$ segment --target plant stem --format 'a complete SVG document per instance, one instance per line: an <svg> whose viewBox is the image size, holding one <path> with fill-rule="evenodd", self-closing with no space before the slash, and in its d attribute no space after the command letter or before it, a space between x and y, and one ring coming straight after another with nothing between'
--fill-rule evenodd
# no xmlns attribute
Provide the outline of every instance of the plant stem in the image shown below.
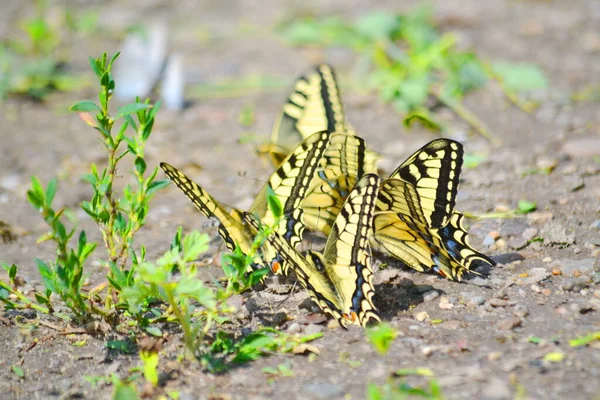
<svg viewBox="0 0 600 400"><path fill-rule="evenodd" d="M444 104L470 125L473 128L482 136L496 145L500 145L501 142L483 122L464 105L446 95L442 94L440 90L432 88L431 90L431 94Z"/></svg>

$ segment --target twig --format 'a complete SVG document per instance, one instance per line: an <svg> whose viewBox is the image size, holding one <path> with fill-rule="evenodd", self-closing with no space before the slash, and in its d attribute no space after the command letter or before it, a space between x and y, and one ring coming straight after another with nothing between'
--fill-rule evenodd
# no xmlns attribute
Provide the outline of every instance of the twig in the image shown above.
<svg viewBox="0 0 600 400"><path fill-rule="evenodd" d="M430 93L449 108L465 121L482 136L496 145L500 145L502 143L483 122L465 106L459 102L452 99L448 96L443 94L439 90L432 88Z"/></svg>

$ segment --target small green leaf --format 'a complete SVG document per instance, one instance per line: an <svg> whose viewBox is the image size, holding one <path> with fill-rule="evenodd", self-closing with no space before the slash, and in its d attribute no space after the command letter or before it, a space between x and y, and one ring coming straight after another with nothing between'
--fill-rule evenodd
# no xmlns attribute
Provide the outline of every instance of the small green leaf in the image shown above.
<svg viewBox="0 0 600 400"><path fill-rule="evenodd" d="M521 214L526 214L535 211L537 207L537 203L536 202L532 202L525 200L519 200L518 205L517 212Z"/></svg>
<svg viewBox="0 0 600 400"><path fill-rule="evenodd" d="M80 101L73 105L69 108L70 111L81 112L99 112L102 110L101 109L97 104L92 101L88 100L82 100L84 101Z"/></svg>
<svg viewBox="0 0 600 400"><path fill-rule="evenodd" d="M157 191L169 185L171 181L167 180L158 180L160 181L155 181L149 184L146 192L147 196L151 196L152 195Z"/></svg>
<svg viewBox="0 0 600 400"><path fill-rule="evenodd" d="M112 400L139 400L141 399L137 393L134 385L130 383L125 383L121 381L114 374L113 379L113 387L114 387Z"/></svg>
<svg viewBox="0 0 600 400"><path fill-rule="evenodd" d="M501 77L503 83L511 89L520 92L525 92L546 89L548 86L548 81L544 73L539 66L530 64L518 64L504 62L500 63L495 63L493 66L494 71Z"/></svg>
<svg viewBox="0 0 600 400"><path fill-rule="evenodd" d="M595 341L600 341L600 331L598 331L569 341L569 345L572 347L578 347L587 345Z"/></svg>
<svg viewBox="0 0 600 400"><path fill-rule="evenodd" d="M542 339L538 337L534 336L529 336L527 340L529 343L538 344L542 341Z"/></svg>
<svg viewBox="0 0 600 400"><path fill-rule="evenodd" d="M146 163L143 158L140 157L136 157L135 162L135 166L136 170L140 176L144 176L143 175L146 170Z"/></svg>
<svg viewBox="0 0 600 400"><path fill-rule="evenodd" d="M157 368L159 360L158 353L154 352L150 352L140 351L140 357L143 363L143 371L145 379L149 382L155 387L158 383L158 375Z"/></svg>
<svg viewBox="0 0 600 400"><path fill-rule="evenodd" d="M162 331L157 327L150 326L145 328L146 332L154 336L158 337L162 337Z"/></svg>
<svg viewBox="0 0 600 400"><path fill-rule="evenodd" d="M380 354L385 354L398 334L396 330L392 328L389 324L381 323L373 327L368 328L366 332L367 338L375 348Z"/></svg>
<svg viewBox="0 0 600 400"><path fill-rule="evenodd" d="M151 104L139 103L132 103L125 106L121 107L117 109L117 114L115 118L123 117L137 112L151 108L152 106Z"/></svg>
<svg viewBox="0 0 600 400"><path fill-rule="evenodd" d="M23 369L21 367L13 365L11 368L12 372L16 374L19 378L23 379L25 376Z"/></svg>
<svg viewBox="0 0 600 400"><path fill-rule="evenodd" d="M45 207L50 208L56 192L57 186L57 182L56 178L54 178L50 180L46 189L45 196Z"/></svg>
<svg viewBox="0 0 600 400"><path fill-rule="evenodd" d="M483 162L487 161L488 157L484 154L466 153L464 156L464 161L463 165L467 168L474 168L478 166Z"/></svg>
<svg viewBox="0 0 600 400"><path fill-rule="evenodd" d="M565 358L565 354L561 352L549 352L551 353L547 353L544 357L544 361L556 363L562 362Z"/></svg>

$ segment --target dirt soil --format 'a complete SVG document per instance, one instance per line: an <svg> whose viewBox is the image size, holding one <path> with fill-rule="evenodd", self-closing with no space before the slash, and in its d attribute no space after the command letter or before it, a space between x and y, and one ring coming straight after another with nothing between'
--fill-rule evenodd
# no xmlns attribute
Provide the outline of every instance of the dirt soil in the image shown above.
<svg viewBox="0 0 600 400"><path fill-rule="evenodd" d="M568 340L600 330L600 114L597 102L570 103L569 93L597 82L600 75L600 6L596 0L532 1L431 0L442 29L454 32L461 47L472 48L487 59L537 63L549 75L550 89L539 95L541 107L531 116L509 104L494 84L466 97L466 105L488 125L502 142L498 147L469 132L466 124L447 111L440 111L452 137L463 141L467 152L488 155L487 161L463 172L457 209L476 213L515 208L520 199L538 202L538 211L521 218L470 220L471 244L498 260L487 279L476 278L456 284L430 274L416 273L389 259L389 267L376 273L376 302L384 319L400 332L387 355L381 357L365 339L361 328L343 330L321 321L300 305L308 297L301 291L288 298L273 281L264 289L236 299L238 331L276 323L285 331L305 333L324 331L324 337L313 343L322 353L311 362L307 357L274 355L218 375L206 373L197 365L174 363L181 342L176 334L163 348L160 367L167 390L179 390L181 399L210 398L364 398L367 383L383 384L400 368L429 367L435 374L447 399L600 399L600 350L599 346L571 347ZM359 16L370 10L367 2L351 1L266 2L234 1L200 6L195 2L153 2L113 1L103 5L100 22L107 32L122 31L129 25L154 18L167 21L172 30L170 50L183 54L188 78L192 83L210 83L222 78L258 74L292 79L315 62L332 63L347 83L356 58L346 50L296 49L285 46L271 30L275 24L297 14ZM77 209L79 203L90 196L90 188L80 178L92 162L102 163L104 153L94 131L65 109L76 100L95 97L93 89L75 93L53 95L44 104L16 98L3 103L0 118L0 220L10 224L17 239L0 244L0 259L18 265L29 286L42 287L32 257L52 258L52 248L35 242L47 227L27 203L25 194L34 173L44 182L57 175L60 180L56 203ZM235 98L195 100L183 113L161 111L147 150L150 167L163 160L181 167L225 204L248 207L258 184L270 174L269 166L256 158L251 145L237 143L245 133L267 134L285 95L285 89ZM61 320L45 317L34 331L18 326L15 313L4 312L0 321L0 389L4 399L110 398L113 389L103 381L94 388L83 376L124 376L139 363L138 355L110 355L105 348L106 338L84 334L64 335ZM405 131L392 108L381 104L375 95L348 90L343 93L348 119L374 150L383 154L382 168L390 172L412 152L436 136L424 130ZM149 259L166 250L177 227L205 230L215 239L207 257L218 261L222 248L217 233L174 186L157 194L138 242L149 246ZM120 42L111 35L72 39L73 70L87 71L87 57L117 50ZM34 12L28 5L11 5L0 15L1 34L9 37L15 30L13 22ZM256 107L256 124L244 129L236 118L247 103ZM286 363L293 372L293 377L269 377L260 370ZM381 9L400 12L409 10L413 1L379 1ZM99 239L85 213L76 211L90 239ZM529 169L550 166L556 166L551 174L522 174ZM92 282L101 280L103 270L93 265L88 272ZM544 359L547 353L565 354L560 363ZM207 280L219 271L216 261L205 271ZM26 374L23 380L10 370L19 364ZM422 386L427 378L413 377L408 382ZM540 236L545 242L526 242ZM31 312L21 322L36 318ZM85 339L83 348L72 344Z"/></svg>

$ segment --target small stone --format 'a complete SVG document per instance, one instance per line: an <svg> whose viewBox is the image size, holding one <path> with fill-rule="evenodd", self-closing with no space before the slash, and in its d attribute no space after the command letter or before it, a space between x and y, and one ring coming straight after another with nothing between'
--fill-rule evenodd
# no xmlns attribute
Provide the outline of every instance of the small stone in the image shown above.
<svg viewBox="0 0 600 400"><path fill-rule="evenodd" d="M272 321L275 326L280 326L284 324L284 323L288 321L288 314L284 312L278 312L273 316L273 320Z"/></svg>
<svg viewBox="0 0 600 400"><path fill-rule="evenodd" d="M577 247L573 247L573 250L572 248L574 254L580 254L582 252L581 248L576 246Z"/></svg>
<svg viewBox="0 0 600 400"><path fill-rule="evenodd" d="M574 276L576 271L579 271L580 274L590 274L594 272L595 264L595 258L587 258L580 260L566 260L562 259L560 260L556 260L552 265L560 268L562 274L570 276Z"/></svg>
<svg viewBox="0 0 600 400"><path fill-rule="evenodd" d="M525 260L524 256L520 254L515 252L516 253L506 253L492 257L492 258L497 264L504 265L512 263L512 262Z"/></svg>
<svg viewBox="0 0 600 400"><path fill-rule="evenodd" d="M542 259L542 262L547 263L551 262L553 259L550 257L544 257L546 258Z"/></svg>
<svg viewBox="0 0 600 400"><path fill-rule="evenodd" d="M538 225L542 225L552 220L554 215L550 212L535 211L531 213L527 214L527 218L530 223L533 224Z"/></svg>
<svg viewBox="0 0 600 400"><path fill-rule="evenodd" d="M592 276L592 280L594 284L600 284L600 272L595 272Z"/></svg>
<svg viewBox="0 0 600 400"><path fill-rule="evenodd" d="M482 245L483 243L483 246L488 247L492 246L495 243L495 239L488 235L483 239Z"/></svg>
<svg viewBox="0 0 600 400"><path fill-rule="evenodd" d="M425 292L423 295L423 301L425 302L429 302L434 300L439 297L440 293L439 292L435 290L430 290L432 291Z"/></svg>
<svg viewBox="0 0 600 400"><path fill-rule="evenodd" d="M470 281L471 284L477 286L483 287L487 287L490 285L490 281L486 279L480 277L476 277Z"/></svg>
<svg viewBox="0 0 600 400"><path fill-rule="evenodd" d="M508 304L508 302L504 300L500 299L493 298L489 300L490 305L493 307L506 307Z"/></svg>
<svg viewBox="0 0 600 400"><path fill-rule="evenodd" d="M421 349L422 354L426 356L431 356L429 355L433 354L434 349L432 347L426 346Z"/></svg>
<svg viewBox="0 0 600 400"><path fill-rule="evenodd" d="M520 318L514 317L510 317L500 321L497 326L501 330L511 330L518 327L522 326L522 321Z"/></svg>
<svg viewBox="0 0 600 400"><path fill-rule="evenodd" d="M469 298L467 304L471 306L477 306L481 305L485 303L485 298L482 296L473 296Z"/></svg>
<svg viewBox="0 0 600 400"><path fill-rule="evenodd" d="M512 399L513 397L511 387L509 383L502 380L494 377L483 387L481 394L480 399L485 400L497 400Z"/></svg>
<svg viewBox="0 0 600 400"><path fill-rule="evenodd" d="M528 314L529 316L529 312L526 306L519 304L518 304L513 307L513 315L520 318L525 318Z"/></svg>
<svg viewBox="0 0 600 400"><path fill-rule="evenodd" d="M564 291L578 292L583 289L587 287L588 285L586 281L581 279L572 278L564 281L561 285L561 289Z"/></svg>
<svg viewBox="0 0 600 400"><path fill-rule="evenodd" d="M328 399L332 398L341 397L344 395L343 387L337 384L325 383L310 383L302 386L302 391L306 397L314 398L319 399Z"/></svg>
<svg viewBox="0 0 600 400"><path fill-rule="evenodd" d="M294 323L291 323L287 330L287 332L292 334L296 333L300 333L302 330L302 328L300 324L296 322L292 322Z"/></svg>
<svg viewBox="0 0 600 400"><path fill-rule="evenodd" d="M600 155L600 138L596 137L577 137L568 140L564 143L562 151L576 160L582 157L590 157Z"/></svg>
<svg viewBox="0 0 600 400"><path fill-rule="evenodd" d="M600 219L591 223L589 227L590 230L600 230Z"/></svg>
<svg viewBox="0 0 600 400"><path fill-rule="evenodd" d="M538 232L538 229L534 228L528 228L522 233L522 237L526 240L529 241L533 239L537 236Z"/></svg>
<svg viewBox="0 0 600 400"><path fill-rule="evenodd" d="M487 236L491 237L492 239L496 240L500 237L500 233L497 231L492 231L490 232L489 232Z"/></svg>
<svg viewBox="0 0 600 400"><path fill-rule="evenodd" d="M488 354L487 358L488 360L493 362L498 360L502 357L502 353L500 352L492 352Z"/></svg>
<svg viewBox="0 0 600 400"><path fill-rule="evenodd" d="M532 284L530 287L531 290L535 293L541 293L542 291L542 289L536 284Z"/></svg>
<svg viewBox="0 0 600 400"><path fill-rule="evenodd" d="M444 296L440 298L439 304L439 308L444 309L452 309L454 308L454 304L450 303L448 297Z"/></svg>
<svg viewBox="0 0 600 400"><path fill-rule="evenodd" d="M600 298L600 288L599 290L595 290L593 293L593 296L597 298Z"/></svg>
<svg viewBox="0 0 600 400"><path fill-rule="evenodd" d="M410 325L408 328L409 330L414 331L418 331L420 328L420 326L416 325Z"/></svg>
<svg viewBox="0 0 600 400"><path fill-rule="evenodd" d="M560 268L556 267L555 266L552 270L552 275L559 276L557 275L562 275L562 272Z"/></svg>
<svg viewBox="0 0 600 400"><path fill-rule="evenodd" d="M426 321L425 320L430 318L428 313L425 311L421 311L423 312L420 312L415 315L415 319L420 322Z"/></svg>
<svg viewBox="0 0 600 400"><path fill-rule="evenodd" d="M321 325L313 324L308 324L304 329L304 333L309 336L315 334L323 332L325 329L326 328ZM337 325L337 321L333 321L336 322Z"/></svg>
<svg viewBox="0 0 600 400"><path fill-rule="evenodd" d="M568 232L567 227L555 222L550 224L548 228L544 230L544 238L546 244L552 244L561 245L561 246L574 244L575 240L575 236L573 232Z"/></svg>
<svg viewBox="0 0 600 400"><path fill-rule="evenodd" d="M498 239L495 243L496 248L500 250L506 249L507 247L507 242L503 239Z"/></svg>
<svg viewBox="0 0 600 400"><path fill-rule="evenodd" d="M449 320L441 323L439 325L440 328L451 330L456 330L460 328L461 324L461 322L457 320Z"/></svg>
<svg viewBox="0 0 600 400"><path fill-rule="evenodd" d="M515 237L508 240L508 246L516 250L520 250L528 246L528 240L523 237ZM498 242L495 243L498 244Z"/></svg>
<svg viewBox="0 0 600 400"><path fill-rule="evenodd" d="M411 290L411 292L416 293L423 294L427 292L431 291L435 288L431 285L416 285L418 286L414 286Z"/></svg>

